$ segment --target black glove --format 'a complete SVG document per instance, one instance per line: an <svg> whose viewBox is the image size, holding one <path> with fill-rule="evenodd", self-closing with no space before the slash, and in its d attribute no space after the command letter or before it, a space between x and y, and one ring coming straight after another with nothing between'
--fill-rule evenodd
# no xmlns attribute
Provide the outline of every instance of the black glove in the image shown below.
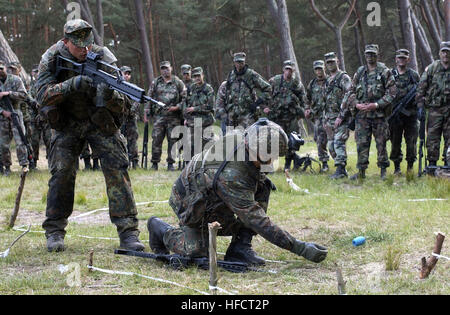
<svg viewBox="0 0 450 315"><path fill-rule="evenodd" d="M251 113L255 113L258 109L263 103L263 100L259 99L256 102L250 105L250 109Z"/></svg>
<svg viewBox="0 0 450 315"><path fill-rule="evenodd" d="M65 82L69 82L70 80L70 86L71 84L72 91L85 90L91 87L92 87L93 80L89 77L87 76L83 76L79 75L72 78Z"/></svg>
<svg viewBox="0 0 450 315"><path fill-rule="evenodd" d="M264 182L264 185L270 189L272 191L277 191L277 188L275 184L268 178L266 178Z"/></svg>
<svg viewBox="0 0 450 315"><path fill-rule="evenodd" d="M291 251L292 252L296 254L305 258L306 259L315 263L319 263L326 259L328 252L327 248L324 247L313 243L307 243L297 240L296 240Z"/></svg>

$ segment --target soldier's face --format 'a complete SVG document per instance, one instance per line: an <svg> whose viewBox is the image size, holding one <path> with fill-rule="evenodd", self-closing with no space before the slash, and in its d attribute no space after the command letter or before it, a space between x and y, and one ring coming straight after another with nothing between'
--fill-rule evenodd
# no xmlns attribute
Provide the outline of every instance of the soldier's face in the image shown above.
<svg viewBox="0 0 450 315"><path fill-rule="evenodd" d="M194 75L193 78L194 83L198 85L199 85L203 84L204 80L204 79L203 75Z"/></svg>
<svg viewBox="0 0 450 315"><path fill-rule="evenodd" d="M239 72L243 70L245 66L245 62L241 61L239 62L234 62L235 67L238 72Z"/></svg>
<svg viewBox="0 0 450 315"><path fill-rule="evenodd" d="M161 67L161 75L165 78L169 78L171 76L172 68L170 67Z"/></svg>
<svg viewBox="0 0 450 315"><path fill-rule="evenodd" d="M188 81L191 80L191 74L189 73L184 73L183 76L184 81Z"/></svg>
<svg viewBox="0 0 450 315"><path fill-rule="evenodd" d="M326 64L328 71L333 72L335 72L337 69L337 62L334 60L330 60L329 62L328 60Z"/></svg>
<svg viewBox="0 0 450 315"><path fill-rule="evenodd" d="M314 71L317 78L323 78L325 75L324 70L321 68L316 68Z"/></svg>
<svg viewBox="0 0 450 315"><path fill-rule="evenodd" d="M10 73L14 75L18 76L20 72L17 68L11 68L10 66L9 70L9 74Z"/></svg>
<svg viewBox="0 0 450 315"><path fill-rule="evenodd" d="M396 65L399 67L406 67L409 61L409 58L401 57L396 57Z"/></svg>
<svg viewBox="0 0 450 315"><path fill-rule="evenodd" d="M69 51L72 55L74 57L78 60L81 61L85 61L87 57L88 52L92 49L92 45L90 45L87 47L79 47L73 44L70 40L66 39L64 41L65 46L67 47Z"/></svg>
<svg viewBox="0 0 450 315"><path fill-rule="evenodd" d="M283 71L284 75L287 79L291 79L293 76L293 70L289 68L285 68Z"/></svg>
<svg viewBox="0 0 450 315"><path fill-rule="evenodd" d="M448 64L450 63L450 51L448 50L442 50L440 53L440 59L443 63Z"/></svg>
<svg viewBox="0 0 450 315"><path fill-rule="evenodd" d="M0 65L0 78L5 78L7 76L6 67L4 65Z"/></svg>
<svg viewBox="0 0 450 315"><path fill-rule="evenodd" d="M377 54L373 53L366 53L365 56L367 63L372 65L376 63L377 63L378 59L378 58Z"/></svg>
<svg viewBox="0 0 450 315"><path fill-rule="evenodd" d="M124 79L128 82L132 81L131 80L131 73L129 72L125 72L124 75Z"/></svg>

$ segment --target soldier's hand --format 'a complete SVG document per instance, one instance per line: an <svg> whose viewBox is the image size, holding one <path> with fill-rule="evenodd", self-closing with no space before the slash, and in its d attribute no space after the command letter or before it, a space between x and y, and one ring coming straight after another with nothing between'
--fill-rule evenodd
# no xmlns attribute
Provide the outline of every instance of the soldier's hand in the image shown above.
<svg viewBox="0 0 450 315"><path fill-rule="evenodd" d="M311 110L309 109L305 111L305 115L306 119L310 119L311 114Z"/></svg>
<svg viewBox="0 0 450 315"><path fill-rule="evenodd" d="M114 90L110 89L108 85L104 83L102 83L98 85L97 91L103 94L103 98L106 100L110 100L113 96Z"/></svg>
<svg viewBox="0 0 450 315"><path fill-rule="evenodd" d="M169 112L175 112L180 110L181 109L177 106L173 106L169 108L168 111Z"/></svg>
<svg viewBox="0 0 450 315"><path fill-rule="evenodd" d="M265 114L269 114L271 112L270 108L265 108L264 111Z"/></svg>
<svg viewBox="0 0 450 315"><path fill-rule="evenodd" d="M69 92L74 91L84 91L92 87L92 83L93 81L90 77L84 76L79 75L74 77L73 77L64 82L69 86Z"/></svg>
<svg viewBox="0 0 450 315"><path fill-rule="evenodd" d="M356 108L361 111L365 111L366 109L366 104L358 104L357 103Z"/></svg>
<svg viewBox="0 0 450 315"><path fill-rule="evenodd" d="M297 240L296 240L291 251L296 254L305 258L306 259L315 263L319 263L326 259L328 252L327 248L321 246L314 243L307 243Z"/></svg>
<svg viewBox="0 0 450 315"><path fill-rule="evenodd" d="M9 96L10 94L10 92L8 91L6 92L0 92L0 100L5 96Z"/></svg>
<svg viewBox="0 0 450 315"><path fill-rule="evenodd" d="M377 104L375 103L369 103L371 104L367 104L366 107L366 111L376 111L377 109Z"/></svg>
<svg viewBox="0 0 450 315"><path fill-rule="evenodd" d="M5 118L10 119L11 119L11 114L12 116L11 112L7 111L3 111L2 114Z"/></svg>
<svg viewBox="0 0 450 315"><path fill-rule="evenodd" d="M184 111L188 114L192 113L192 111L193 113L195 109L193 108L195 107L190 107L188 108Z"/></svg>
<svg viewBox="0 0 450 315"><path fill-rule="evenodd" d="M336 129L340 127L343 121L342 118L338 117L335 122L334 128Z"/></svg>

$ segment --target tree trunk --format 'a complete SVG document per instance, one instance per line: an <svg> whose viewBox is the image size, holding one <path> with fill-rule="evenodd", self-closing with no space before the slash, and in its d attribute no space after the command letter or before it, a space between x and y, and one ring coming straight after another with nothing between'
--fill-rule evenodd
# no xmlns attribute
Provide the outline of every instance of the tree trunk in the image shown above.
<svg viewBox="0 0 450 315"><path fill-rule="evenodd" d="M446 29L445 41L450 41L450 0L445 0L444 3L445 22L445 31Z"/></svg>
<svg viewBox="0 0 450 315"><path fill-rule="evenodd" d="M148 8L148 15L149 33L152 57L153 68L154 70L159 68L158 65L156 57L157 57L155 42L155 37L153 25L152 3L152 2L153 1L149 0L147 4Z"/></svg>
<svg viewBox="0 0 450 315"><path fill-rule="evenodd" d="M412 22L411 17L411 5L409 0L398 0L398 6L400 21L403 37L403 41L406 49L410 50L410 67L418 72L418 67L416 51L416 43L414 35L414 31Z"/></svg>
<svg viewBox="0 0 450 315"><path fill-rule="evenodd" d="M135 7L136 11L137 21L137 26L140 36L140 40L143 54L142 55L145 65L146 75L148 82L148 86L153 81L154 77L153 67L151 59L151 54L149 46L147 33L145 24L144 13L143 5L142 0L134 0Z"/></svg>
<svg viewBox="0 0 450 315"><path fill-rule="evenodd" d="M8 64L8 63L15 62L20 62L16 54L14 53L5 37L4 36L1 30L0 31L0 60L1 60ZM25 70L23 66L21 71L20 76L25 83L28 80L29 76Z"/></svg>
<svg viewBox="0 0 450 315"><path fill-rule="evenodd" d="M424 31L413 10L411 8L410 11L411 15L411 19L413 26L414 30L416 39L420 49L421 49L421 53L424 60L424 63L427 65L432 64L434 60L431 48L428 41L426 37L425 31Z"/></svg>
<svg viewBox="0 0 450 315"><path fill-rule="evenodd" d="M96 0L97 16L97 28L99 35L100 38L104 45L104 22L103 15L102 0Z"/></svg>
<svg viewBox="0 0 450 315"><path fill-rule="evenodd" d="M440 47L441 41L442 41L434 18L432 15L431 10L429 4L427 0L422 0L421 2L422 4L427 23L428 28L437 49L438 52Z"/></svg>
<svg viewBox="0 0 450 315"><path fill-rule="evenodd" d="M443 28L441 17L439 9L439 4L440 0L431 0L431 2L434 14L435 20L436 21L440 37L443 38L445 38L445 32Z"/></svg>

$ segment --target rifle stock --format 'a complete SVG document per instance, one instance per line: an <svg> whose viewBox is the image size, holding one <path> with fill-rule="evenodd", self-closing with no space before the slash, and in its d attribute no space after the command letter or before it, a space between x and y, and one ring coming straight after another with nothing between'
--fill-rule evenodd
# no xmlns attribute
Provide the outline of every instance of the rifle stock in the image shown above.
<svg viewBox="0 0 450 315"><path fill-rule="evenodd" d="M149 131L149 124L147 121L145 124L144 131L143 144L142 159L141 164L141 168L146 169L148 168L148 149Z"/></svg>

